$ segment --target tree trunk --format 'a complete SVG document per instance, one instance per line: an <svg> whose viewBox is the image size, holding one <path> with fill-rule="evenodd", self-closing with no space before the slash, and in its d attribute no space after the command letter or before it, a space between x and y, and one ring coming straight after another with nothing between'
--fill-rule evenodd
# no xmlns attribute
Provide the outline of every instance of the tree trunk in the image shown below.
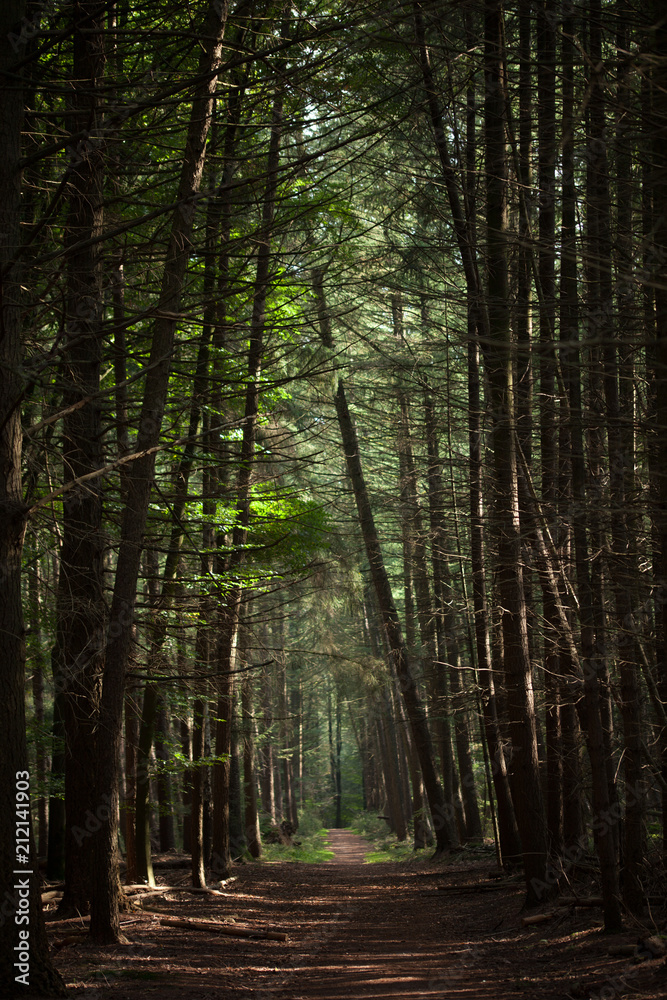
<svg viewBox="0 0 667 1000"><path fill-rule="evenodd" d="M601 866L601 885L604 902L605 929L610 932L620 930L621 920L618 899L618 873L613 824L601 819L609 813L610 804L597 658L595 654L595 624L594 597L591 579L586 511L586 478L580 372L577 276L575 195L573 166L572 99L572 62L574 49L569 40L572 36L564 34L563 45L564 79L566 83L564 117L562 248L560 307L561 339L564 345L561 355L563 375L569 403L572 486L572 526L581 629L581 646L588 745L592 776L594 810L598 828L596 844ZM572 18L569 10L566 24L572 27Z"/></svg>
<svg viewBox="0 0 667 1000"><path fill-rule="evenodd" d="M150 759L153 740L154 723L159 697L159 684L149 679L144 688L142 713L140 723L137 750L137 761L135 790L136 858L137 878L152 887L156 887L152 864L150 826L150 796L151 764Z"/></svg>
<svg viewBox="0 0 667 1000"><path fill-rule="evenodd" d="M232 860L237 860L243 856L247 848L247 841L244 824L242 792L241 757L239 742L238 697L235 689L232 701L230 755L230 782L229 801L230 849ZM241 649L237 649L237 663L244 663Z"/></svg>
<svg viewBox="0 0 667 1000"><path fill-rule="evenodd" d="M362 470L357 437L347 403L344 384L340 378L335 399L336 409L347 466L355 497L361 529L369 562L380 614L410 723L419 759L436 836L437 852L446 851L456 844L457 838L453 828L451 808L445 801L435 768L431 739L425 712L409 663L375 525Z"/></svg>
<svg viewBox="0 0 667 1000"><path fill-rule="evenodd" d="M261 759L260 784L262 808L267 815L272 825L277 824L273 761L273 739L272 735L273 715L273 703L271 691L271 679L266 663L261 670L260 691L263 719L262 733L263 739L262 754Z"/></svg>
<svg viewBox="0 0 667 1000"><path fill-rule="evenodd" d="M0 76L12 84L0 87L0 120L2 124L0 143L0 263L2 270L2 296L0 352L0 626L3 648L2 671L3 682L0 715L3 749L0 759L0 782L6 801L0 817L0 896L5 904L7 916L0 923L0 992L17 999L23 995L66 996L65 986L50 961L41 907L41 888L32 835L29 801L28 756L25 731L25 646L21 591L21 562L27 515L21 488L21 415L19 403L23 387L20 306L20 277L15 257L19 247L20 205L20 140L23 117L23 96L20 65L25 54L16 41L15 29L25 23L26 5L18 0L9 0L0 7Z"/></svg>
<svg viewBox="0 0 667 1000"><path fill-rule="evenodd" d="M389 827L399 841L404 841L407 836L407 824L400 793L400 780L395 745L391 739L387 721L386 712L379 709L376 720L378 743L382 759L382 767L387 799L386 804L389 815Z"/></svg>
<svg viewBox="0 0 667 1000"><path fill-rule="evenodd" d="M258 248L248 353L247 386L245 396L243 431L236 489L237 520L233 532L233 552L229 563L232 572L237 571L244 561L244 550L250 519L250 490L253 467L264 343L267 297L269 292L271 271L271 242L279 177L280 145L283 126L283 95L282 84L274 96L260 231L257 236ZM218 670L221 674L216 739L216 756L221 757L230 753L231 730L228 723L232 697L231 665L242 598L242 586L236 583L225 596L218 648ZM227 762L214 766L214 821L213 854L217 872L228 873L232 861L229 854L229 768Z"/></svg>
<svg viewBox="0 0 667 1000"><path fill-rule="evenodd" d="M500 0L485 0L485 80L487 263L488 311L490 340L486 363L493 417L493 445L495 502L493 522L496 540L498 588L501 605L503 651L512 742L511 778L514 805L522 845L528 904L536 903L541 897L534 886L545 881L547 858L546 826L538 762L535 705L529 656L526 615L522 578L521 540L518 516L516 441L513 416L512 352L509 316L509 296L507 258L507 170L505 144L504 32Z"/></svg>
<svg viewBox="0 0 667 1000"><path fill-rule="evenodd" d="M564 525L562 542L563 564L570 569L573 556L573 480L572 447L573 421L571 388L573 379L578 377L576 370L578 358L576 344L578 339L576 195L574 172L574 28L573 5L569 0L564 4L561 52L562 78L562 154L561 167L562 183L561 206L561 273L559 306L560 356L565 394L563 405L568 418L561 421L559 445L561 470L559 493L559 509ZM583 833L583 818L581 805L578 727L575 703L579 696L574 684L570 684L566 694L562 691L561 715L563 756L563 837L565 848L580 844ZM575 675L571 658L567 662L561 649L561 663L568 664L570 673ZM565 608L571 603L569 596L562 602Z"/></svg>
<svg viewBox="0 0 667 1000"><path fill-rule="evenodd" d="M231 748L232 732L231 720L234 689L232 672L233 668L241 593L239 587L238 604L234 598L234 604L227 603L218 610L218 635L216 655L217 691L217 699L215 737L215 754L218 759L213 768L213 822L211 867L218 877L227 878L231 872L230 811Z"/></svg>
<svg viewBox="0 0 667 1000"><path fill-rule="evenodd" d="M201 760L205 757L205 740L207 707L205 699L201 693L196 699L193 706L192 750L193 773L192 790L190 848L191 852L191 883L196 888L204 888L206 884L206 861L204 851L204 767ZM208 651L206 640L199 639L196 662L200 665L205 665Z"/></svg>
<svg viewBox="0 0 667 1000"><path fill-rule="evenodd" d="M182 804L183 808L182 837L182 848L185 853L191 853L191 823L193 768L187 767L183 774ZM181 751L186 761L192 761L192 744L190 726L188 718L183 718L180 725L180 733Z"/></svg>
<svg viewBox="0 0 667 1000"><path fill-rule="evenodd" d="M159 816L160 852L168 852L174 850L176 845L175 840L173 804L173 783L172 776L161 768L157 777ZM158 764L163 766L170 762L170 728L165 699L161 697L159 702L155 742L155 753Z"/></svg>
<svg viewBox="0 0 667 1000"><path fill-rule="evenodd" d="M190 241L196 204L194 200L200 186L204 165L207 139L217 85L227 13L227 1L214 0L209 7L206 26L203 31L197 90L193 102L175 212L173 216L149 360L134 460L127 475L127 496L122 518L121 537L109 625L100 717L100 728L106 735L97 755L97 791L109 802L109 819L104 821L96 836L94 897L91 906L90 936L101 944L122 941L119 919L120 891L116 852L118 788L117 764L120 738L125 672L130 650L136 590L144 531L153 481L156 450L159 440L172 362L173 347L184 277L190 254Z"/></svg>
<svg viewBox="0 0 667 1000"><path fill-rule="evenodd" d="M126 856L126 883L131 884L138 883L136 835L136 811L137 751L139 740L139 721L138 708L134 695L134 691L127 691L125 698L125 733L124 737L125 747L125 797L123 805L124 833Z"/></svg>
<svg viewBox="0 0 667 1000"><path fill-rule="evenodd" d="M653 109L649 120L652 139L652 168L650 181L653 192L653 227L655 247L650 284L655 290L655 345L652 357L656 424L658 431L655 449L656 491L653 516L655 529L657 558L654 570L657 609L656 622L658 633L658 663L661 671L659 682L663 700L667 695L667 436L663 431L667 424L667 25L660 0L653 0L651 23L655 26L651 36L652 45L646 61L651 70ZM667 726L662 733L662 773L667 775ZM663 793L664 826L663 839L667 842L667 794Z"/></svg>
<svg viewBox="0 0 667 1000"><path fill-rule="evenodd" d="M41 790L46 788L48 761L44 741L42 737L45 721L44 687L45 661L43 650L42 617L39 557L35 555L34 559L28 569L28 591L29 613L33 623L29 629L30 643L28 656L32 664L32 687L35 721L39 734L35 749L36 779ZM47 855L48 834L47 800L43 792L36 802L37 831L37 854L41 858Z"/></svg>
<svg viewBox="0 0 667 1000"><path fill-rule="evenodd" d="M252 676L249 672L244 675L241 691L241 708L243 731L243 779L245 832L249 852L253 858L257 859L261 857L261 844L254 763L254 721L252 711Z"/></svg>
<svg viewBox="0 0 667 1000"><path fill-rule="evenodd" d="M102 202L104 161L101 141L83 143L76 137L87 130L94 135L100 130L100 91L105 64L101 9L96 0L77 0L70 15L73 34L73 86L70 98L71 124L69 202L64 247L67 263L66 333L61 376L64 383L63 464L65 486L103 466L101 401L98 397L102 358L102 276L99 238L103 220ZM106 614L102 575L103 544L101 480L89 478L85 485L72 488L64 495L62 541L57 599L57 684L64 692L65 756L65 892L58 912L64 917L87 911L95 878L90 816L96 813L95 768L100 688L104 659L103 642Z"/></svg>
<svg viewBox="0 0 667 1000"><path fill-rule="evenodd" d="M555 68L556 54L554 28L555 0L547 0L539 9L537 25L538 59L538 147L539 231L538 276L540 291L539 320L540 346L540 414L541 510L552 535L556 538L557 432L556 424L554 339L555 321L555 235L556 81ZM547 826L551 851L559 852L563 845L562 751L560 675L560 620L557 599L548 582L542 579L542 599L545 628L543 654L546 696L546 762Z"/></svg>

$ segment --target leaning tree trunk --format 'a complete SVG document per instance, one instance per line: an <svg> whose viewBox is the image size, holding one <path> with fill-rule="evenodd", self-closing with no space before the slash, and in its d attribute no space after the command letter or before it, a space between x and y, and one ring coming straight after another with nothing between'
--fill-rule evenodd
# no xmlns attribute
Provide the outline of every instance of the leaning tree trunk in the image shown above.
<svg viewBox="0 0 667 1000"><path fill-rule="evenodd" d="M437 851L447 851L458 842L453 825L451 807L445 801L435 767L432 743L425 711L409 662L374 520L362 469L357 435L347 403L344 383L340 378L335 399L336 410L349 476L353 487L359 520L376 594L379 613L383 623L388 645L405 705L422 771L426 793L434 824Z"/></svg>
<svg viewBox="0 0 667 1000"><path fill-rule="evenodd" d="M21 588L22 552L28 513L22 499L21 465L22 441L20 399L23 386L21 377L22 351L20 308L20 278L16 257L20 240L20 139L23 116L23 96L19 67L25 54L14 33L25 22L26 4L17 0L8 0L0 7L0 77L5 85L0 87L0 191L0 266L2 273L2 297L0 321L0 628L2 639L2 697L0 701L0 727L4 747L0 757L0 783L4 804L0 820L0 895L4 905L0 931L0 992L5 996L65 996L64 983L51 965L41 909L40 882L33 842L29 798L28 756L25 732L25 651ZM17 950L28 941L29 948ZM21 914L29 914L25 924Z"/></svg>
<svg viewBox="0 0 667 1000"><path fill-rule="evenodd" d="M130 653L136 590L144 532L154 475L155 459L166 401L181 294L190 252L190 239L196 205L194 199L200 187L222 52L222 44L228 8L226 0L212 0L202 34L203 50L200 59L197 88L193 101L175 211L173 217L152 341L134 460L127 475L127 496L122 518L121 537L108 633L99 726L106 736L97 749L97 795L106 805L101 827L95 836L95 858L96 878L91 906L90 936L101 943L121 941L119 910L121 896L117 854L118 777L117 766L121 731L125 673Z"/></svg>
<svg viewBox="0 0 667 1000"><path fill-rule="evenodd" d="M237 520L233 533L233 550L229 566L236 575L244 560L244 551L250 520L251 481L254 463L257 415L259 411L261 372L264 349L266 306L271 274L271 245L278 189L284 94L281 85L274 96L267 162L267 176L263 199L261 227L257 236L258 248L248 353L248 366L240 460L238 469L236 492ZM239 581L225 595L220 608L221 632L218 648L218 668L219 673L216 739L216 756L221 759L230 754L231 730L229 720L233 694L231 664L238 626L243 589ZM214 765L213 780L214 814L213 839L214 869L220 874L227 874L231 867L229 832L229 761Z"/></svg>

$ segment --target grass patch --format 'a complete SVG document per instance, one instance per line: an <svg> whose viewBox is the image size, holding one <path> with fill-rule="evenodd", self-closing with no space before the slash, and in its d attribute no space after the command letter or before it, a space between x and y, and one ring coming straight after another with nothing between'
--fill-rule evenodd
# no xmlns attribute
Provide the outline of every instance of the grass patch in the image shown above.
<svg viewBox="0 0 667 1000"><path fill-rule="evenodd" d="M352 822L351 831L369 841L369 851L364 858L368 862L411 862L431 859L434 850L433 846L417 850L413 849L411 837L402 842L397 841L394 835L388 832L387 822L373 813L365 812L358 812Z"/></svg>
<svg viewBox="0 0 667 1000"><path fill-rule="evenodd" d="M307 863L320 863L329 860L334 857L334 852L329 848L327 829L321 828L306 836L301 836L298 831L295 838L300 841L299 845L289 846L277 844L267 844L262 847L262 856L263 860L274 862L279 861L287 861Z"/></svg>
<svg viewBox="0 0 667 1000"><path fill-rule="evenodd" d="M368 862L403 862L419 860L428 860L433 856L434 847L414 850L410 840L399 842L393 838L386 838L374 843L374 849L369 851L364 858Z"/></svg>
<svg viewBox="0 0 667 1000"><path fill-rule="evenodd" d="M375 843L389 838L387 822L379 817L375 813L359 811L354 816L350 825L351 832L363 837Z"/></svg>

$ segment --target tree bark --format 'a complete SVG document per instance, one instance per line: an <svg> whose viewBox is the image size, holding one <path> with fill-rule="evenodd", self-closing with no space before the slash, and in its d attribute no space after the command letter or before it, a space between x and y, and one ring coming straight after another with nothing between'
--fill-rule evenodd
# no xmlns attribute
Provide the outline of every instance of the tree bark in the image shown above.
<svg viewBox="0 0 667 1000"><path fill-rule="evenodd" d="M124 739L125 743L125 797L123 805L124 833L126 856L126 884L135 884L138 880L136 837L136 816L135 812L137 769L137 751L139 739L139 720L138 707L132 690L126 691L124 711L125 727Z"/></svg>
<svg viewBox="0 0 667 1000"><path fill-rule="evenodd" d="M610 932L621 930L621 919L618 898L618 873L613 822L605 822L603 817L608 816L610 803L603 724L602 719L599 662L596 657L594 596L591 578L586 511L586 484L579 342L579 324L574 173L573 169L572 74L573 47L570 34L564 34L563 45L564 78L566 85L564 108L563 191L561 284L560 288L561 360L569 404L572 488L572 528L581 631L581 663L584 679L584 693L589 754L592 774L594 810L598 828L596 844L601 868L601 885L604 901L605 928ZM568 11L567 27L572 25L571 11Z"/></svg>
<svg viewBox="0 0 667 1000"><path fill-rule="evenodd" d="M540 383L541 510L553 536L557 536L556 526L557 444L554 338L556 305L555 297L555 190L556 138L556 53L554 27L555 0L547 0L539 7L537 23L538 59L538 136L539 232L538 273L540 292L539 316L540 356L539 377ZM545 628L543 652L546 696L546 716L547 824L550 849L557 852L563 847L562 735L561 731L560 652L560 621L557 596L542 577L542 599Z"/></svg>
<svg viewBox="0 0 667 1000"><path fill-rule="evenodd" d="M160 851L164 853L175 849L176 845L175 838L173 805L174 783L171 774L161 769L157 777L157 785L159 812L159 823ZM170 762L170 725L166 702L163 695L159 700L156 728L155 745L155 754L159 765L164 765Z"/></svg>

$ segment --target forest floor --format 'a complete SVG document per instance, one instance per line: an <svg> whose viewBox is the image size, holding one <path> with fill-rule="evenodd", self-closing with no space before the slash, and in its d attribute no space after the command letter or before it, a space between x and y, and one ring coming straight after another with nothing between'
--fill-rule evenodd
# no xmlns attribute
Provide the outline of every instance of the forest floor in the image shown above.
<svg viewBox="0 0 667 1000"><path fill-rule="evenodd" d="M600 910L572 908L546 923L522 928L523 884L498 871L492 860L467 851L446 862L364 863L370 844L345 830L332 830L329 835L335 858L325 863L275 862L239 865L220 896L191 895L183 891L145 899L143 911L124 915L124 931L131 943L122 947L94 948L72 934L72 926L52 925L49 934L55 949L55 961L74 997L83 1000L136 1000L149 996L195 1000L368 1000L431 998L435 1000L607 1000L629 996L652 1000L667 997L667 960L662 957L636 963L631 957L611 957L608 950L656 934L656 926L629 926L626 934L610 936L601 933ZM236 925L287 933L286 941L230 936L159 923L161 917L232 922ZM187 885L184 870L158 868L159 881Z"/></svg>

